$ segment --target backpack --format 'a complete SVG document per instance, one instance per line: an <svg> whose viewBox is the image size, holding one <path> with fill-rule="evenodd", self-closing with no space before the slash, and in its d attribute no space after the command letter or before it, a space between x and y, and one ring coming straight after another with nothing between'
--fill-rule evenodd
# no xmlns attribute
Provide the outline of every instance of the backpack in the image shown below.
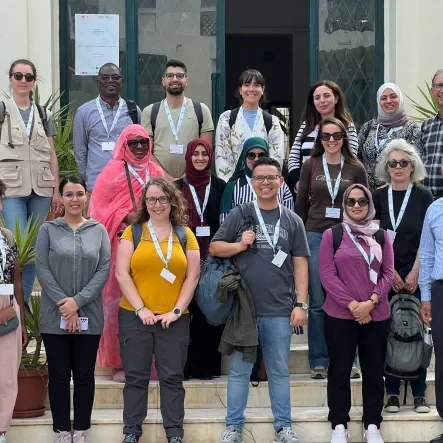
<svg viewBox="0 0 443 443"><path fill-rule="evenodd" d="M178 237L180 243L184 253L186 254L187 240L187 235L186 231L185 226L181 225L177 225L172 227L173 228ZM142 225L137 223L131 225L133 240L134 247L134 251L136 250L140 242L142 234Z"/></svg>
<svg viewBox="0 0 443 443"><path fill-rule="evenodd" d="M152 130L153 137L155 137L155 131L156 123L161 104L161 101L153 104L151 111L150 121ZM199 136L200 136L203 123L203 114L202 107L201 103L197 101L191 100L193 104L196 117L198 122L199 130Z"/></svg>
<svg viewBox="0 0 443 443"><path fill-rule="evenodd" d="M330 229L332 229L333 239L333 245L334 255L338 249L339 248L342 241L343 235L343 225L340 223L335 225ZM380 245L382 250L383 250L385 241L385 232L384 230L380 228L375 234L375 238L376 242Z"/></svg>
<svg viewBox="0 0 443 443"><path fill-rule="evenodd" d="M131 100L126 100L126 102L128 110L128 114L134 125L135 124L139 124L142 122L140 122L138 113L137 106L135 102Z"/></svg>
<svg viewBox="0 0 443 443"><path fill-rule="evenodd" d="M273 124L272 119L272 115L267 112L263 110L263 119L267 134L269 135L269 133L272 128ZM231 111L229 121L229 126L231 130L236 121L240 108L236 108L232 110Z"/></svg>
<svg viewBox="0 0 443 443"><path fill-rule="evenodd" d="M384 368L385 375L391 378L403 380L413 380L418 377L421 369L429 366L432 353L432 346L425 346L424 337L424 327L420 315L420 300L413 294L395 294L390 301L391 313L391 328L387 343L387 350Z"/></svg>

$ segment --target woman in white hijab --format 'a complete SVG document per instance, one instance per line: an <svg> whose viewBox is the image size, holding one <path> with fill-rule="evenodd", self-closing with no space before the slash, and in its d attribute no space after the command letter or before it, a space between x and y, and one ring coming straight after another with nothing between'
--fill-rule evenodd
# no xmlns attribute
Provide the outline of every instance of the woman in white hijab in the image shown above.
<svg viewBox="0 0 443 443"><path fill-rule="evenodd" d="M364 124L359 131L358 140L359 144L358 157L363 163L367 171L369 187L372 191L384 184L375 179L375 169L381 152L391 140L400 138L405 140L416 148L420 155L422 150L420 144L421 128L419 124L408 117L405 110L403 94L398 86L392 83L385 83L379 89L377 93L378 113L378 118L369 121Z"/></svg>

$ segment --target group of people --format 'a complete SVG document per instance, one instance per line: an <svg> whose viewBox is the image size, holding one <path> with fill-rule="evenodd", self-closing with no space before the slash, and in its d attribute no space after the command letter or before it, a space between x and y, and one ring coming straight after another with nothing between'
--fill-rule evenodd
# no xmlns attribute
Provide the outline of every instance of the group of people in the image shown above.
<svg viewBox="0 0 443 443"><path fill-rule="evenodd" d="M300 443L292 426L288 362L293 330L309 322L309 359L312 379L328 379L328 401L333 443L346 443L351 401L350 378L363 377L363 415L365 443L383 443L380 430L385 391L387 412L399 412L400 380L383 376L390 322L389 299L396 293L421 294L423 322L433 325L436 354L437 411L443 416L443 396L437 392L443 381L443 344L436 335L443 308L438 301L443 276L441 250L443 231L438 217L443 193L442 160L443 70L435 73L431 88L441 112L421 126L407 117L401 90L390 82L378 89L378 118L365 123L357 133L340 87L331 81L316 82L310 89L301 126L288 159L289 176L283 177L284 135L278 118L263 110L266 84L262 74L254 69L241 73L238 85L239 108L223 112L216 127L214 148L212 116L207 106L184 96L189 74L183 61L168 60L161 80L167 97L141 111L134 102L121 98L123 77L117 65L105 64L98 73L99 96L77 109L73 129L74 151L80 175L59 178L53 139L55 128L51 114L32 101L37 72L30 60L18 60L11 65L9 75L13 96L5 102L0 144L0 190L6 228L0 230L0 252L3 258L1 309L13 306L21 326L0 338L0 348L15 352L0 379L0 442L5 443L17 392L16 378L22 340L26 339L24 312L37 274L41 287L40 327L48 361L49 397L57 443L85 443L93 406L95 365L114 369L114 380L124 382L124 443L138 443L147 413L148 384L155 376L159 379L163 422L168 443L183 443L185 378L211 379L221 374L221 353L231 355L226 424L220 443L242 443L250 376L260 344L268 378L275 432L274 443ZM210 326L193 297L202 270L211 257L232 258L232 264L217 286L223 296L235 286L237 294L226 326ZM36 266L25 266L21 276L16 243L11 233L18 218L22 232L29 217L41 223L36 245ZM430 412L426 400L426 368L411 382L416 412ZM70 418L70 375L74 382L74 423ZM43 224L50 207L58 217Z"/></svg>

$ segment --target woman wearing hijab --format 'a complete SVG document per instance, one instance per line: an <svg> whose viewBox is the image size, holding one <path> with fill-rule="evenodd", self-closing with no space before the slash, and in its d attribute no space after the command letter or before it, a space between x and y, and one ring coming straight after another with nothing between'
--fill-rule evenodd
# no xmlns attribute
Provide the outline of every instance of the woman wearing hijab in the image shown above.
<svg viewBox="0 0 443 443"><path fill-rule="evenodd" d="M351 391L349 375L354 359L357 346L363 381L363 407L364 441L368 443L384 443L379 431L382 418L384 391L384 365L388 336L390 329L390 314L388 295L392 285L394 268L394 253L389 235L373 222L375 211L371 193L367 188L359 184L353 184L346 189L343 198L343 223L325 231L321 242L319 264L321 282L327 293L326 301L323 306L325 312L324 325L329 359L327 392L328 396L329 418L333 429L331 443L344 443L348 441L347 424L350 420L349 413L351 406Z"/></svg>
<svg viewBox="0 0 443 443"><path fill-rule="evenodd" d="M100 343L97 362L99 366L113 368L117 370L113 377L117 381L124 382L118 339L118 312L121 296L121 292L115 276L115 262L119 239L118 234L135 220L137 212L140 208L140 201L144 187L151 178L165 176L164 172L156 163L151 161L151 155L152 147L150 137L142 125L130 125L123 130L113 151L113 158L105 167L98 177L93 190L89 207L89 216L104 225L108 232L111 244L111 265L109 279L103 291L104 322L104 329Z"/></svg>
<svg viewBox="0 0 443 443"><path fill-rule="evenodd" d="M268 144L263 138L257 137L248 138L244 144L242 152L236 166L234 173L229 180L223 193L221 204L220 215L221 221L223 221L231 209L244 203L250 202L255 199L255 193L250 182L252 175L252 169L256 160L263 157L269 157L269 148ZM294 210L294 203L292 194L285 182L280 188L279 195L280 202L289 209Z"/></svg>
<svg viewBox="0 0 443 443"><path fill-rule="evenodd" d="M384 184L376 179L375 168L379 161L380 154L390 141L394 139L404 139L415 147L421 156L422 151L420 142L421 132L421 128L419 124L413 120L408 118L405 108L403 95L399 87L392 83L385 83L379 89L377 93L378 113L378 118L366 122L361 128L358 135L358 143L359 147L358 156L365 166L368 176L369 187L372 191Z"/></svg>
<svg viewBox="0 0 443 443"><path fill-rule="evenodd" d="M185 176L174 183L182 192L188 206L189 226L195 235L200 248L201 262L205 261L209 251L209 243L220 226L220 200L226 185L224 181L210 174L213 158L213 152L211 146L204 140L199 138L192 141L188 144L185 156ZM191 326L191 343L188 350L188 355L185 373L186 378L198 378L202 380L209 380L221 374L221 355L218 351L222 328L209 325L193 298L189 308L192 315Z"/></svg>

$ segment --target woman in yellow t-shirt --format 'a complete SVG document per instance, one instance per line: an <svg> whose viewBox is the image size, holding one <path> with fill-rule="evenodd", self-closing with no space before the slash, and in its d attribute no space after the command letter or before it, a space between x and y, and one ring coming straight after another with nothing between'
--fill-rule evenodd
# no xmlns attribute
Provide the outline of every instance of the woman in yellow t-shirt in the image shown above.
<svg viewBox="0 0 443 443"><path fill-rule="evenodd" d="M160 387L162 419L169 443L183 443L184 400L183 371L186 361L189 342L189 317L187 309L199 279L200 259L198 243L192 231L186 227L185 204L181 194L174 184L158 177L148 182L142 197L141 208L136 223L143 225L141 239L134 252L132 225L124 231L118 248L116 262L116 276L123 295L119 312L119 333L121 359L126 376L124 395L124 442L137 442L142 434L142 424L147 415L148 391L151 364L154 354Z"/></svg>

